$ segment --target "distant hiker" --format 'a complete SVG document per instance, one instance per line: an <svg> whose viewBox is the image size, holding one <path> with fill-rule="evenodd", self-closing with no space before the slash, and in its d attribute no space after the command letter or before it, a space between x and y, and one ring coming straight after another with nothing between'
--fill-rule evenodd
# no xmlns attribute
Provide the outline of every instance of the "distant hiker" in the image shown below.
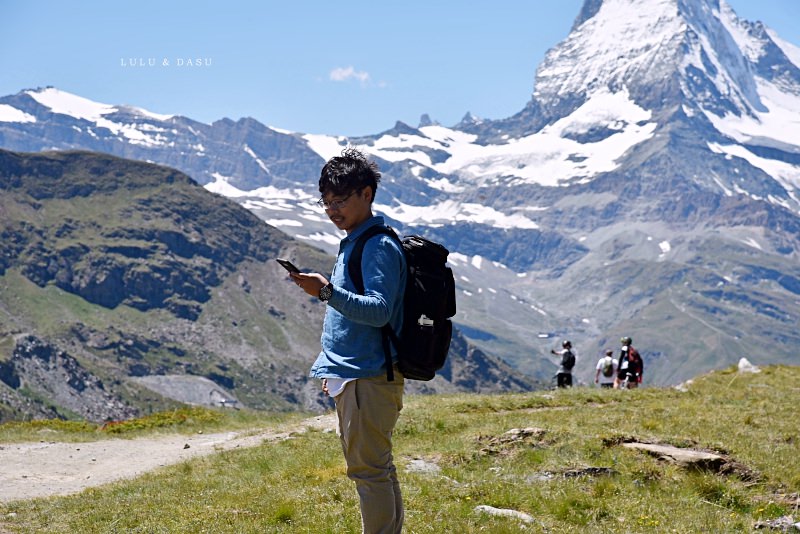
<svg viewBox="0 0 800 534"><path fill-rule="evenodd" d="M561 388L570 387L572 386L572 370L574 367L576 360L575 354L572 350L572 346L570 340L564 340L562 343L562 350L558 351L551 349L552 354L561 356L560 366L556 376L557 376L557 387Z"/></svg>
<svg viewBox="0 0 800 534"><path fill-rule="evenodd" d="M620 352L617 368L617 377L614 387L617 388L626 387L629 389L637 388L638 384L642 382L643 372L643 361L639 353L632 345L632 339L629 337L622 337L621 342L622 346Z"/></svg>
<svg viewBox="0 0 800 534"><path fill-rule="evenodd" d="M614 384L617 373L618 363L613 357L613 350L606 350L605 355L599 359L596 368L595 383L600 385L601 388L612 388Z"/></svg>
<svg viewBox="0 0 800 534"><path fill-rule="evenodd" d="M356 240L370 227L384 224L383 218L372 214L372 205L380 178L377 165L356 149L346 148L341 155L329 159L322 169L319 181L320 205L334 225L348 234L342 240L330 280L317 273L290 273L291 279L307 293L327 303L321 340L322 349L310 372L310 376L322 379L322 389L334 399L338 418L338 431L347 467L347 476L355 482L359 497L363 533L401 533L404 519L404 507L392 454L392 434L402 408L404 381L402 373L395 367L393 380L388 382L381 328L388 322L395 331L400 331L403 314L403 298L406 281L406 267L404 253L396 239L384 234L377 235L365 242L361 267L364 289L360 295L348 273L347 264Z"/></svg>

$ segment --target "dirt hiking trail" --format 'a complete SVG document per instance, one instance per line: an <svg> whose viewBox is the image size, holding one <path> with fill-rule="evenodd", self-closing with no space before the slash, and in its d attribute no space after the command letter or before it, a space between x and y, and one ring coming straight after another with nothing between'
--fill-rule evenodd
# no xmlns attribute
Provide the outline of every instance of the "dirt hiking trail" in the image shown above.
<svg viewBox="0 0 800 534"><path fill-rule="evenodd" d="M85 489L124 479L131 479L160 467L178 463L193 458L231 449L256 446L266 441L280 441L309 429L334 430L337 416L333 413L307 419L296 424L280 428L251 431L185 435L173 435L136 439L111 439L93 442L79 443L48 442L0 444L0 502L77 493Z"/></svg>

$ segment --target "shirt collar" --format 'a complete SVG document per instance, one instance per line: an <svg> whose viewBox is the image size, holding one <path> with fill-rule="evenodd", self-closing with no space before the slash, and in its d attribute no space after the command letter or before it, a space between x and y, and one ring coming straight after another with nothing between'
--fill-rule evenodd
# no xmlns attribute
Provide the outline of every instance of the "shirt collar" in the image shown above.
<svg viewBox="0 0 800 534"><path fill-rule="evenodd" d="M375 215L370 218L366 220L357 227L354 231L347 235L342 239L341 243L344 244L344 243L357 240L367 229L373 226L377 225L381 225L385 224L383 216Z"/></svg>

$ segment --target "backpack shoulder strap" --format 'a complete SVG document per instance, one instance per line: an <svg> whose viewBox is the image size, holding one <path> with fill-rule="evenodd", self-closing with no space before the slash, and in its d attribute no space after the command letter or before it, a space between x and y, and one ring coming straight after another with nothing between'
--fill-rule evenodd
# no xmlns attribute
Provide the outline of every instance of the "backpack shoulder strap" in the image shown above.
<svg viewBox="0 0 800 534"><path fill-rule="evenodd" d="M348 273L356 288L359 294L363 294L364 290L363 275L361 267L364 247L367 241L376 235L381 234L389 235L393 237L399 242L399 238L395 232L389 227L382 225L374 225L366 230L356 241L348 261Z"/></svg>
<svg viewBox="0 0 800 534"><path fill-rule="evenodd" d="M384 225L374 225L366 230L356 241L353 249L349 258L347 267L348 273L356 288L359 294L363 294L365 289L363 280L362 265L363 250L367 241L376 235L381 234L393 236L400 244L400 240L394 230ZM388 381L394 381L394 376L391 354L390 342L398 346L398 338L388 323L382 327L382 343L385 356L385 363Z"/></svg>

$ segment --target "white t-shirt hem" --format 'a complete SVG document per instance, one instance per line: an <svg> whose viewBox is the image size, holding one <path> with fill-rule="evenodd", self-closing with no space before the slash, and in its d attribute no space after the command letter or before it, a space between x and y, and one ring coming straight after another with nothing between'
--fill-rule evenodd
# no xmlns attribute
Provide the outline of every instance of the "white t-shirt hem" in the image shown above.
<svg viewBox="0 0 800 534"><path fill-rule="evenodd" d="M357 380L354 378L327 378L328 395L332 398L334 398L341 394L348 383Z"/></svg>

